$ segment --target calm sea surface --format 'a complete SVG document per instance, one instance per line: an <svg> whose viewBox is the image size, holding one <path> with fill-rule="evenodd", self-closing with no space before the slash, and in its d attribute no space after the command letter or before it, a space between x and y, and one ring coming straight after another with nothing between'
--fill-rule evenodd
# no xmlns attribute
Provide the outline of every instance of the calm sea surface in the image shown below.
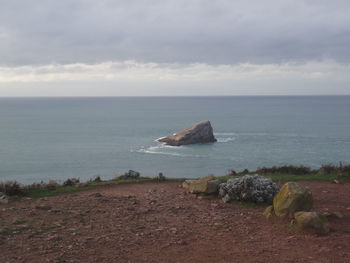
<svg viewBox="0 0 350 263"><path fill-rule="evenodd" d="M61 181L69 177L79 177L82 181L100 175L107 180L130 169L140 171L143 176L155 176L159 171L170 177L198 177L210 174L223 175L230 169L241 170L245 168L254 169L263 166L290 164L315 167L329 163L350 164L350 96L324 96L320 97L183 97L149 98L0 98L0 181L15 180L24 183L53 180ZM176 147L165 146L156 142L157 138L171 134L200 120L211 120L218 142L213 144Z"/></svg>

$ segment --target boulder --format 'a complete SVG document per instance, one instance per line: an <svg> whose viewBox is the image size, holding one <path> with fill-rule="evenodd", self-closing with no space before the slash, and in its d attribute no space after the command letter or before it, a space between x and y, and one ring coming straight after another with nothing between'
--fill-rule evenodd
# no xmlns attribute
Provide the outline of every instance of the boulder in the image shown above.
<svg viewBox="0 0 350 263"><path fill-rule="evenodd" d="M312 201L313 203L312 195L311 191L306 187L302 185L295 182L287 182L281 189L279 193L275 196L273 200L273 204L274 212L276 216L285 218L290 217L288 218L293 218L295 212L302 211L310 211L312 207Z"/></svg>
<svg viewBox="0 0 350 263"><path fill-rule="evenodd" d="M269 206L264 210L263 215L268 219L270 219L273 215L273 211L274 213L273 208L273 206L271 205Z"/></svg>
<svg viewBox="0 0 350 263"><path fill-rule="evenodd" d="M212 180L207 182L207 188L205 193L210 194L218 193L220 182L219 180Z"/></svg>
<svg viewBox="0 0 350 263"><path fill-rule="evenodd" d="M174 146L178 146L191 144L206 143L210 143L218 141L214 137L213 133L213 129L211 125L210 121L202 121L197 123L196 123L189 127L174 134L167 137L162 138L158 139L159 142L163 142L168 145Z"/></svg>
<svg viewBox="0 0 350 263"><path fill-rule="evenodd" d="M201 193L208 194L218 193L219 181L214 179L216 178L215 177L211 175L212 176L208 176L195 180L187 180L183 183L183 187L188 189L189 193L199 194Z"/></svg>
<svg viewBox="0 0 350 263"><path fill-rule="evenodd" d="M5 194L1 192L0 193L0 204L7 204L9 200L8 196Z"/></svg>
<svg viewBox="0 0 350 263"><path fill-rule="evenodd" d="M326 217L316 212L306 212L302 211L300 212L296 212L294 215L295 218L298 231L305 233L317 234L322 235L328 234L330 230L329 223Z"/></svg>
<svg viewBox="0 0 350 263"><path fill-rule="evenodd" d="M224 202L228 202L232 200L241 201L248 201L258 203L272 203L274 196L278 193L279 189L278 185L268 178L258 175L246 175L239 178L230 179L225 183L220 184L219 194L223 199Z"/></svg>

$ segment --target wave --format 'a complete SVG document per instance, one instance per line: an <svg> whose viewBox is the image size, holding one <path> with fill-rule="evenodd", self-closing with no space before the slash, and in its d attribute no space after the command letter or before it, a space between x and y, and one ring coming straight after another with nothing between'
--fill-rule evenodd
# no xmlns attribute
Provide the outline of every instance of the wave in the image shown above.
<svg viewBox="0 0 350 263"><path fill-rule="evenodd" d="M230 137L226 138L217 138L217 142L222 143L226 143L232 141L236 140L234 139L236 138Z"/></svg>
<svg viewBox="0 0 350 263"><path fill-rule="evenodd" d="M256 132L258 133L252 132L247 132L245 133L238 133L235 135L242 136L267 136L284 137L299 137L300 135L292 133L263 133Z"/></svg>
<svg viewBox="0 0 350 263"><path fill-rule="evenodd" d="M236 135L236 133L228 132L221 132L223 133L219 132L215 132L214 135L223 136L231 136Z"/></svg>
<svg viewBox="0 0 350 263"><path fill-rule="evenodd" d="M160 137L154 140L155 142L159 142L159 140L166 138L165 135L164 137Z"/></svg>
<svg viewBox="0 0 350 263"><path fill-rule="evenodd" d="M215 132L214 135L219 136L271 136L288 137L293 137L300 136L300 135L293 133L275 133L257 132Z"/></svg>
<svg viewBox="0 0 350 263"><path fill-rule="evenodd" d="M131 150L131 152L145 153L150 154L167 155L181 157L187 157L202 158L209 157L206 155L200 155L184 153L171 151L167 151L166 149L178 150L182 149L183 151L184 147L178 146L172 146L161 144L160 145L147 147L148 148L143 148L133 151L135 150Z"/></svg>
<svg viewBox="0 0 350 263"><path fill-rule="evenodd" d="M189 157L185 154L176 153L166 152L160 152L154 151L147 149L140 149L135 151L141 153L155 154L164 155L168 155L182 157Z"/></svg>

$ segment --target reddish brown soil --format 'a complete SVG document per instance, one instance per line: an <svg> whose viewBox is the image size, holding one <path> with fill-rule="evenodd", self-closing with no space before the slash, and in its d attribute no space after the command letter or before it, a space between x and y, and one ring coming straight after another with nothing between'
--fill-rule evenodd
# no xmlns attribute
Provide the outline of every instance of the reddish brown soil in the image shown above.
<svg viewBox="0 0 350 263"><path fill-rule="evenodd" d="M311 188L314 195L314 209L321 212L340 212L344 217L331 220L332 232L327 236L319 236L296 234L289 223L276 220L269 221L262 216L264 207L246 207L230 204L225 204L217 198L207 199L199 199L187 193L174 182L160 183L127 184L101 187L93 190L47 198L16 201L0 206L0 262L167 262L350 262L350 184L336 184L321 182L301 182Z"/></svg>

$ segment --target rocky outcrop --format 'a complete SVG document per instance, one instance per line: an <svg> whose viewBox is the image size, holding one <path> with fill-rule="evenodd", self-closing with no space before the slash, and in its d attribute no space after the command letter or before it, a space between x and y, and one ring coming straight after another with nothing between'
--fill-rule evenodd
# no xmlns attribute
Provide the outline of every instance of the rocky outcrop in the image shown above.
<svg viewBox="0 0 350 263"><path fill-rule="evenodd" d="M187 188L190 193L199 194L213 194L218 192L219 184L219 180L216 180L214 176L208 176L195 180L188 180L184 181L183 186L185 188Z"/></svg>
<svg viewBox="0 0 350 263"><path fill-rule="evenodd" d="M295 218L298 231L303 233L307 233L323 235L328 234L330 230L328 219L324 216L316 212L308 212L300 211L302 212L297 212L294 214L294 218Z"/></svg>
<svg viewBox="0 0 350 263"><path fill-rule="evenodd" d="M224 202L228 202L232 200L241 201L248 201L258 203L272 203L273 198L279 192L279 187L271 179L258 175L246 175L239 178L230 179L225 183L220 184L219 194L222 198Z"/></svg>
<svg viewBox="0 0 350 263"><path fill-rule="evenodd" d="M176 146L186 145L190 144L207 143L217 142L213 134L213 129L211 125L210 121L202 121L192 125L192 126L178 132L170 136L158 139L159 142L163 142L167 144L167 145Z"/></svg>
<svg viewBox="0 0 350 263"><path fill-rule="evenodd" d="M295 182L288 182L283 186L278 194L274 197L273 201L273 205L266 208L263 214L268 220L275 215L283 219L289 219L294 218L296 223L296 227L298 231L302 233L306 233L324 235L329 233L330 229L328 220L327 216L321 214L316 212L310 212L313 202L312 194L310 190L306 187Z"/></svg>
<svg viewBox="0 0 350 263"><path fill-rule="evenodd" d="M279 193L275 197L273 201L273 206L274 212L276 216L285 218L290 217L288 218L293 218L295 212L302 211L310 211L312 207L312 201L313 203L312 195L311 191L306 187L302 185L295 182L287 182L281 189Z"/></svg>

